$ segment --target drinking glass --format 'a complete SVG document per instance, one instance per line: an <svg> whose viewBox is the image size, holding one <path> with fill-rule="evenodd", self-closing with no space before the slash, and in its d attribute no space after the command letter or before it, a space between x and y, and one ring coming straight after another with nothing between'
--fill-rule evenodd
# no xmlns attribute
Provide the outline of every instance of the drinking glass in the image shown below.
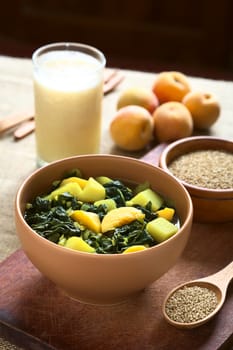
<svg viewBox="0 0 233 350"><path fill-rule="evenodd" d="M76 155L99 153L101 133L101 116L103 93L103 74L106 61L104 54L96 48L86 45L78 43L54 43L39 48L34 52L32 57L34 77L34 87L36 138L37 164L39 167L56 160Z"/></svg>

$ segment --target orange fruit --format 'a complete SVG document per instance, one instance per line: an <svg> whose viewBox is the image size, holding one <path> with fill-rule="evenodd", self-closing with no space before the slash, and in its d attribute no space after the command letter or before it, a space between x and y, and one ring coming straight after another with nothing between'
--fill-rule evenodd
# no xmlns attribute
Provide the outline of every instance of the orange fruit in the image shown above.
<svg viewBox="0 0 233 350"><path fill-rule="evenodd" d="M133 105L131 106L126 106L118 110L110 124L110 133L112 138L116 145L125 150L132 151L137 151L143 149L150 141L153 137L153 124L152 115L148 111L148 110L140 106Z"/></svg>
<svg viewBox="0 0 233 350"><path fill-rule="evenodd" d="M187 108L181 103L172 101L173 102L168 102L163 104L157 108L153 114L154 128L154 132L156 137L159 142L168 142L176 140L182 138L187 137L191 135L193 130L193 122L191 114Z"/></svg>
<svg viewBox="0 0 233 350"><path fill-rule="evenodd" d="M184 96L191 90L189 82L187 77L182 73L174 71L169 71L167 72L163 72L158 75L152 87L152 90L159 100L160 103L163 103L171 101L176 101L181 102Z"/></svg>
<svg viewBox="0 0 233 350"><path fill-rule="evenodd" d="M130 105L138 105L145 108L151 113L153 113L156 108L158 107L159 103L158 99L155 95L151 89L144 88L140 87L133 87L135 88L130 88L123 91L121 95L119 97L117 103L117 109L119 109L125 106Z"/></svg>
<svg viewBox="0 0 233 350"><path fill-rule="evenodd" d="M194 127L200 129L206 129L212 126L216 122L219 117L220 113L220 105L217 99L214 95L210 93L200 92L190 92L183 98L182 102L189 110L191 114L193 119Z"/></svg>

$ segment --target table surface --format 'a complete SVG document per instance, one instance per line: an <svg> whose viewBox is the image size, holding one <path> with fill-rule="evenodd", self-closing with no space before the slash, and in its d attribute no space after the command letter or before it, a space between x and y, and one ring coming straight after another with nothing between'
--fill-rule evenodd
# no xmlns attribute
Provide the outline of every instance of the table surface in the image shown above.
<svg viewBox="0 0 233 350"><path fill-rule="evenodd" d="M20 246L15 230L13 208L15 195L18 188L24 179L32 172L36 169L34 133L28 136L22 140L15 142L11 131L0 136L0 153L1 165L0 169L1 189L1 205L0 218L1 230L0 261L2 261L16 251ZM0 56L0 119L6 115L16 113L33 110L32 71L31 61L27 59L23 59ZM101 153L105 153L122 154L139 158L145 152L135 153L129 153L123 152L115 147L109 135L108 128L116 110L116 102L120 91L132 86L136 86L151 87L157 73L150 73L134 71L123 71L125 78L123 82L118 86L116 90L104 97L103 108L103 123L102 134ZM219 119L209 132L209 135L218 136L233 140L233 120L232 116L233 106L233 82L221 81L189 77L193 90L202 90L216 94L221 104L221 114ZM0 349L6 348L4 341L0 339ZM15 347L8 345L10 349L15 349Z"/></svg>

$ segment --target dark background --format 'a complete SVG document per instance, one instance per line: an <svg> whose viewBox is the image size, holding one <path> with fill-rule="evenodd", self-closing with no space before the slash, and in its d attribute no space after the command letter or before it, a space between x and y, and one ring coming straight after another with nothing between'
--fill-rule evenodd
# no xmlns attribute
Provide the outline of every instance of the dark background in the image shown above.
<svg viewBox="0 0 233 350"><path fill-rule="evenodd" d="M164 70L178 70L191 75L220 79L233 80L233 28L232 24L233 6L233 0L159 0L133 0L81 0L6 0L1 2L0 15L0 54L22 57L31 57L32 52L39 46L58 41L69 41L80 42L95 46L105 53L107 60L107 66L156 72Z"/></svg>

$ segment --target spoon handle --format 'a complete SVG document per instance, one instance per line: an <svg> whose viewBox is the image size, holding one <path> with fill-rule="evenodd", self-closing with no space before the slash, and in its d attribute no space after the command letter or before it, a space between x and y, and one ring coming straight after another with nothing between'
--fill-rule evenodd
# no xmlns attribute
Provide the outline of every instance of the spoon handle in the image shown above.
<svg viewBox="0 0 233 350"><path fill-rule="evenodd" d="M233 262L232 262L216 273L204 278L200 279L199 280L199 281L210 282L215 284L224 292L226 292L226 290L229 284L233 277Z"/></svg>
<svg viewBox="0 0 233 350"><path fill-rule="evenodd" d="M26 112L24 113L14 114L1 118L0 123L0 133L2 133L14 127L22 122L24 122L33 118L33 117L32 113Z"/></svg>

